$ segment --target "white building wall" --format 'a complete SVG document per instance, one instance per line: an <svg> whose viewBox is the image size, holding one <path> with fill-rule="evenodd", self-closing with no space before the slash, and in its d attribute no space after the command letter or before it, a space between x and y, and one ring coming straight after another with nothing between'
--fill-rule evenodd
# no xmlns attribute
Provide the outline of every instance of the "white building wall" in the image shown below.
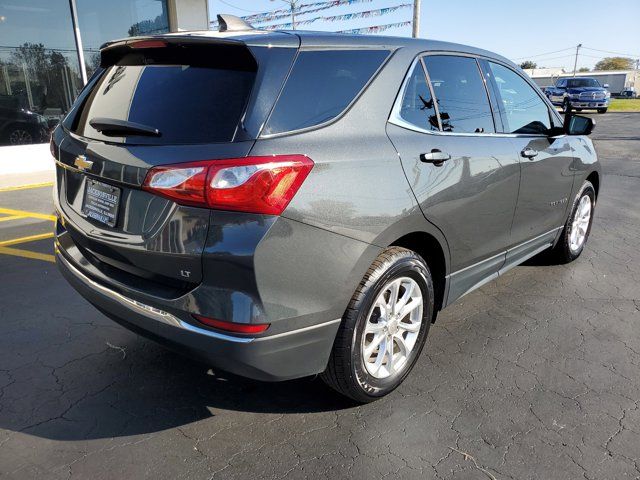
<svg viewBox="0 0 640 480"><path fill-rule="evenodd" d="M168 0L169 24L171 32L191 30L207 30L209 26L209 21L208 4L207 0Z"/></svg>

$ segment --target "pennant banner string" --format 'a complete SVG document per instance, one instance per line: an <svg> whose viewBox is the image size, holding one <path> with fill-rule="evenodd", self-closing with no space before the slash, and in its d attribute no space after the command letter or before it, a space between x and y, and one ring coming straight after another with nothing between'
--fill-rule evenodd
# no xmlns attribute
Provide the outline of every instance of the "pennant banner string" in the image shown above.
<svg viewBox="0 0 640 480"><path fill-rule="evenodd" d="M336 32L337 33L354 34L375 33L387 30L393 28L397 28L411 25L413 23L410 21L403 22L389 24L372 26L361 28L356 29L344 30Z"/></svg>
<svg viewBox="0 0 640 480"><path fill-rule="evenodd" d="M402 4L395 6L372 10L344 14L332 16L317 17L309 19L296 21L296 26L301 25L307 25L319 21L331 22L342 21L346 21L358 18L367 18L385 15L400 9L412 7L412 4L406 3L408 4ZM264 26L260 28L267 30L278 29L286 29L292 27L292 23L283 23Z"/></svg>

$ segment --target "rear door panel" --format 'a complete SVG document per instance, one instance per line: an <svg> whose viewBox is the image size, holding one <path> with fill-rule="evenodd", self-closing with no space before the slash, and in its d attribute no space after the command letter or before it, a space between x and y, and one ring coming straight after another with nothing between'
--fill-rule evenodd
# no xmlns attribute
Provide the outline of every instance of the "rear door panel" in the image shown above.
<svg viewBox="0 0 640 480"><path fill-rule="evenodd" d="M419 133L389 123L386 131L398 150L404 170L426 218L442 231L448 242L450 250L452 275L449 297L451 301L495 275L504 262L506 248L511 242L510 230L517 199L520 169L509 139L489 136L463 136ZM451 159L438 166L420 161L420 154L438 149L451 155Z"/></svg>

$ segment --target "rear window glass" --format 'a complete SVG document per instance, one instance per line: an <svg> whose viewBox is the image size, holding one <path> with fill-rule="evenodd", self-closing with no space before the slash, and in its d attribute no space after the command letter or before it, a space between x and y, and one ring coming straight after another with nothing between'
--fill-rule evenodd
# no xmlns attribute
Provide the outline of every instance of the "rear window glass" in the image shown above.
<svg viewBox="0 0 640 480"><path fill-rule="evenodd" d="M298 55L292 71L262 134L273 134L296 130L317 125L333 119L346 109L381 65L390 52L384 50L321 50L317 51L303 51Z"/></svg>
<svg viewBox="0 0 640 480"><path fill-rule="evenodd" d="M155 52L125 56L114 65L108 66L97 81L80 112L76 125L75 132L86 137L107 141L137 144L186 144L228 142L233 140L235 131L246 105L255 79L257 67L252 57L247 52L244 59L239 61L237 54L232 64L221 57L229 52L210 49L193 62L189 60L195 55L159 55ZM133 132L124 136L110 135L91 127L90 121L97 118L131 122L159 130L160 136L144 136Z"/></svg>

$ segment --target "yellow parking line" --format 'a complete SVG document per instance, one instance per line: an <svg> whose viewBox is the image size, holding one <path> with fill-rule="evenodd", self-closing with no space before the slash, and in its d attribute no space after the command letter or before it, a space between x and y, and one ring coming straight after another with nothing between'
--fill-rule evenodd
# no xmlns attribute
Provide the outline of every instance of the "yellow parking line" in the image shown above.
<svg viewBox="0 0 640 480"><path fill-rule="evenodd" d="M53 186L55 182L44 182L42 183L30 184L26 185L10 187L6 187L0 188L0 192L4 192L20 190L29 189L48 187Z"/></svg>
<svg viewBox="0 0 640 480"><path fill-rule="evenodd" d="M7 240L0 243L0 248L34 241L51 238L55 235L53 232L46 233L28 236L15 239Z"/></svg>
<svg viewBox="0 0 640 480"><path fill-rule="evenodd" d="M16 215L12 216L0 217L0 222L7 221L15 220L19 219L28 218L21 215Z"/></svg>
<svg viewBox="0 0 640 480"><path fill-rule="evenodd" d="M0 246L0 254L4 254L14 256L26 258L33 259L41 260L53 263L55 263L55 256L48 254L44 254L21 249L11 248Z"/></svg>
<svg viewBox="0 0 640 480"><path fill-rule="evenodd" d="M4 208L0 208L0 214L4 214L9 215L26 217L54 221L56 221L56 216L34 212L24 211Z"/></svg>

